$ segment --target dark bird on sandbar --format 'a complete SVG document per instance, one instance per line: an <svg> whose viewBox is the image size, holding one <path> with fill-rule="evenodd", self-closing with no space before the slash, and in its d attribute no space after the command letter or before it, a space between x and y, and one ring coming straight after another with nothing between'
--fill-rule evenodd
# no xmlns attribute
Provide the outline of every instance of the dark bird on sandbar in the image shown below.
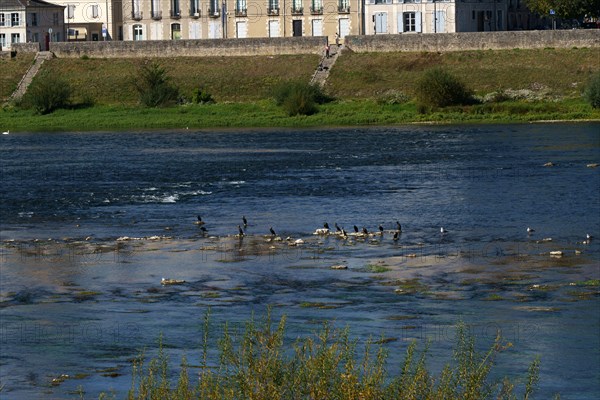
<svg viewBox="0 0 600 400"><path fill-rule="evenodd" d="M206 222L202 221L202 217L199 215L197 215L197 221L195 221L196 226L197 225L201 225L206 224L204 223Z"/></svg>
<svg viewBox="0 0 600 400"><path fill-rule="evenodd" d="M202 226L201 225L200 229L203 233L207 233L208 231L206 227Z"/></svg>
<svg viewBox="0 0 600 400"><path fill-rule="evenodd" d="M343 230L338 226L337 222L334 224L337 232L341 232Z"/></svg>
<svg viewBox="0 0 600 400"><path fill-rule="evenodd" d="M271 235L276 236L276 233L272 227L270 227L270 231Z"/></svg>
<svg viewBox="0 0 600 400"><path fill-rule="evenodd" d="M380 224L378 228L381 234L383 234L384 230L383 226Z"/></svg>
<svg viewBox="0 0 600 400"><path fill-rule="evenodd" d="M362 231L362 233L366 235L368 235L368 231L365 226L364 228L363 226Z"/></svg>
<svg viewBox="0 0 600 400"><path fill-rule="evenodd" d="M393 236L393 241L398 241L399 239L399 231L396 231Z"/></svg>
<svg viewBox="0 0 600 400"><path fill-rule="evenodd" d="M359 228L355 225L353 227L355 233L358 233L359 232Z"/></svg>
<svg viewBox="0 0 600 400"><path fill-rule="evenodd" d="M342 235L343 237L347 237L347 231L346 233L345 229L342 228L341 233L342 231Z"/></svg>
<svg viewBox="0 0 600 400"><path fill-rule="evenodd" d="M402 230L402 229L401 225L399 221L396 221L397 229L400 233Z"/></svg>
<svg viewBox="0 0 600 400"><path fill-rule="evenodd" d="M240 237L244 236L244 232L240 225L238 225L238 229L239 235Z"/></svg>
<svg viewBox="0 0 600 400"><path fill-rule="evenodd" d="M244 227L247 227L248 223L246 217L244 216L243 215L242 219Z"/></svg>
<svg viewBox="0 0 600 400"><path fill-rule="evenodd" d="M325 222L323 226L324 228L329 230L330 228L327 222Z"/></svg>

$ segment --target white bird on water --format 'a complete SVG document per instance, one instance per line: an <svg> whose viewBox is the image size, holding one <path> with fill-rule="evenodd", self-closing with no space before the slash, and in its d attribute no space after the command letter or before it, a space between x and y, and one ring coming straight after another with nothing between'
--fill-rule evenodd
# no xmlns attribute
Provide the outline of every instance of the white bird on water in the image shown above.
<svg viewBox="0 0 600 400"><path fill-rule="evenodd" d="M8 130L4 132L1 133L4 135L8 135L10 131Z"/></svg>
<svg viewBox="0 0 600 400"><path fill-rule="evenodd" d="M440 233L443 234L447 233L448 231L442 227L440 229Z"/></svg>

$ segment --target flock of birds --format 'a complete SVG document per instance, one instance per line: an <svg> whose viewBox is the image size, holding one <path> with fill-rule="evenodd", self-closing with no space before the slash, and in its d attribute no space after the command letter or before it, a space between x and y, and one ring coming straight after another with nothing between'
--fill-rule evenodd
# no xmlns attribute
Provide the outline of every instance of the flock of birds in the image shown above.
<svg viewBox="0 0 600 400"><path fill-rule="evenodd" d="M242 224L238 225L238 237L243 238L246 234L244 230L248 227L248 221L246 217L242 215ZM327 235L333 232L328 223L326 221L322 228L318 228L314 233L316 235ZM359 226L353 225L354 235L363 236L373 235L373 232L369 232L367 228L363 226L362 230L357 227ZM209 232L205 226L205 222L199 214L197 219L194 223L199 226L201 231L205 233ZM334 226L336 234L342 237L346 237L349 236L345 229L341 227L335 222ZM402 231L402 227L399 221L396 221L396 228L393 232L393 240L397 241ZM278 235L272 226L269 229L270 235L274 237ZM385 231L384 227L380 225L378 226L379 232L382 236ZM443 228L439 228L442 234L449 232Z"/></svg>
<svg viewBox="0 0 600 400"><path fill-rule="evenodd" d="M317 228L314 233L316 235L327 235L332 234L337 235L343 238L350 236L366 237L376 235L383 235L386 231L384 227L380 223L378 227L378 231L369 231L365 226L360 229L357 225L353 225L353 230L350 234L336 223L334 223L334 231L326 221L324 223L322 228ZM245 229L248 227L248 221L246 217L242 215L242 224L238 225L238 233L236 236L241 239L246 235ZM400 222L396 221L396 229L387 231L389 233L393 233L393 241L398 241L402 232L402 226ZM201 231L206 235L208 231L205 226L205 222L200 215L197 215L197 219L194 223L199 226ZM582 242L585 244L589 244L593 236L588 233L586 236L586 241ZM276 237L277 233L271 225L269 232L272 237ZM532 235L536 230L528 226L526 229L528 235ZM441 226L439 231L442 236L450 232Z"/></svg>

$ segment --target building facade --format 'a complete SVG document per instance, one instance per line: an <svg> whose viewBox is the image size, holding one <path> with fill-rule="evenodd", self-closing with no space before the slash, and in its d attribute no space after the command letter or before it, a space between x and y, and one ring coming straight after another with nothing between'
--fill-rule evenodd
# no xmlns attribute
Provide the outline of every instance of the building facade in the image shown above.
<svg viewBox="0 0 600 400"><path fill-rule="evenodd" d="M336 33L342 37L359 32L360 0L195 0L123 0L123 40L167 40L190 39L245 38L308 36L327 36L334 41Z"/></svg>
<svg viewBox="0 0 600 400"><path fill-rule="evenodd" d="M64 16L67 32L66 30L67 41L92 41L115 40L122 40L122 17L123 9L122 5L124 0L52 0L57 4L64 6Z"/></svg>
<svg viewBox="0 0 600 400"><path fill-rule="evenodd" d="M51 41L64 41L64 22L63 15L64 9L62 6L50 3L40 0L0 0L0 50L6 50L10 49L13 43L18 43L35 42L39 43L41 49L47 49L47 44Z"/></svg>
<svg viewBox="0 0 600 400"><path fill-rule="evenodd" d="M365 34L431 33L462 32L502 31L508 30L508 12L510 0L366 0L365 9Z"/></svg>

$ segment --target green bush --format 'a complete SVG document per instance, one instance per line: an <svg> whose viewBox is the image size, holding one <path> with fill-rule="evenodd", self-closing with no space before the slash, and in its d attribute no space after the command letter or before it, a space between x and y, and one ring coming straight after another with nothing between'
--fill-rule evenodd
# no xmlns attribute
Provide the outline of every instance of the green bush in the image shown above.
<svg viewBox="0 0 600 400"><path fill-rule="evenodd" d="M44 114L50 113L57 109L69 107L72 93L72 89L68 81L58 76L47 73L44 73L37 76L32 83L23 99L21 105L26 108L33 108L37 113Z"/></svg>
<svg viewBox="0 0 600 400"><path fill-rule="evenodd" d="M317 104L323 104L334 100L323 92L322 88L318 85L313 85L303 82L286 82L275 88L274 95L275 102L278 106L282 106L290 116L299 115L310 115L318 112Z"/></svg>
<svg viewBox="0 0 600 400"><path fill-rule="evenodd" d="M192 98L192 102L196 104L204 104L213 103L215 102L211 94L205 91L204 92L201 88L197 88L193 91Z"/></svg>
<svg viewBox="0 0 600 400"><path fill-rule="evenodd" d="M170 83L170 78L167 74L165 69L155 62L141 66L135 85L140 97L140 103L148 107L154 107L163 106L175 103L177 101L179 92L177 88Z"/></svg>
<svg viewBox="0 0 600 400"><path fill-rule="evenodd" d="M474 102L472 91L466 87L466 85L457 78L446 71L438 68L427 70L418 81L416 87L416 95L418 104L430 108L434 108L444 107L452 105L463 105L470 104Z"/></svg>
<svg viewBox="0 0 600 400"><path fill-rule="evenodd" d="M586 101L588 101L593 108L600 108L600 72L598 72L592 76L586 87L584 94Z"/></svg>

